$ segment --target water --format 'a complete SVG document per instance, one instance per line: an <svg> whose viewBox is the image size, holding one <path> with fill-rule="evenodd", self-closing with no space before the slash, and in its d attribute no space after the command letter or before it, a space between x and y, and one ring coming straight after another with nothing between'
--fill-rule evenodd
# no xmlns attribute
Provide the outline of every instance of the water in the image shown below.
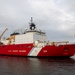
<svg viewBox="0 0 75 75"><path fill-rule="evenodd" d="M69 60L69 58L65 59L57 58L35 58L27 57L29 58L23 57L14 57L4 56L0 56L0 75L75 75L75 56L74 58L70 58Z"/></svg>

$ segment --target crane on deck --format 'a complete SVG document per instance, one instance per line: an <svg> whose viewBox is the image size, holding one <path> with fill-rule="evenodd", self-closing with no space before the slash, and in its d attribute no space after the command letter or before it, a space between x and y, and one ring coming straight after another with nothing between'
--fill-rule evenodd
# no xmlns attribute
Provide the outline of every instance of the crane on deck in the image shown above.
<svg viewBox="0 0 75 75"><path fill-rule="evenodd" d="M2 37L6 31L7 30L9 29L7 28L1 33L0 38L0 42Z"/></svg>

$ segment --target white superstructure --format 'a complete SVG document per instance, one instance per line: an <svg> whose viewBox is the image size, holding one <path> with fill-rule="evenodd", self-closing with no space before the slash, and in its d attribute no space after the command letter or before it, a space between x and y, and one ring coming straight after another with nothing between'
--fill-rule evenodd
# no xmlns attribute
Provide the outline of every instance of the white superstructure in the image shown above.
<svg viewBox="0 0 75 75"><path fill-rule="evenodd" d="M27 31L25 34L17 35L15 37L15 44L21 44L28 43L32 43L36 41L44 42L48 41L46 37L45 33L38 31L34 30L34 31L29 30L31 31Z"/></svg>
<svg viewBox="0 0 75 75"><path fill-rule="evenodd" d="M3 43L4 44L22 44L33 43L38 44L38 42L43 43L49 42L48 41L47 37L46 39L46 34L45 33L41 31L36 29L36 26L33 22L32 24L32 20L31 19L30 28L25 30L25 32L21 34L16 32L15 32L12 34L11 35L8 39L7 38L5 42L5 40L3 41L2 39Z"/></svg>

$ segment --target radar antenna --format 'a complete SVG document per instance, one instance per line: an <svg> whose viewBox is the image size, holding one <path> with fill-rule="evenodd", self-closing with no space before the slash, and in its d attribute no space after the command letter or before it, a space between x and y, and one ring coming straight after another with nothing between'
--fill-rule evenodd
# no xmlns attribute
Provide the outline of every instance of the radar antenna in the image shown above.
<svg viewBox="0 0 75 75"><path fill-rule="evenodd" d="M31 17L31 24L33 21L33 17Z"/></svg>

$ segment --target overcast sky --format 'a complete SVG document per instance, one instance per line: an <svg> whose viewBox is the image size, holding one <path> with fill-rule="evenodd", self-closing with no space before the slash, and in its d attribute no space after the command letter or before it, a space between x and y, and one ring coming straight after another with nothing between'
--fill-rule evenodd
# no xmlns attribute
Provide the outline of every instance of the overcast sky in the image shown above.
<svg viewBox="0 0 75 75"><path fill-rule="evenodd" d="M9 37L9 34L16 30L25 29L28 27L30 20L31 17L33 17L33 20L37 27L37 29L41 29L41 30L45 31L47 36L50 41L62 41L67 40L74 41L75 29L75 0L0 0L0 35L6 27L7 29L8 27L8 31L3 35L6 36L8 35Z"/></svg>

